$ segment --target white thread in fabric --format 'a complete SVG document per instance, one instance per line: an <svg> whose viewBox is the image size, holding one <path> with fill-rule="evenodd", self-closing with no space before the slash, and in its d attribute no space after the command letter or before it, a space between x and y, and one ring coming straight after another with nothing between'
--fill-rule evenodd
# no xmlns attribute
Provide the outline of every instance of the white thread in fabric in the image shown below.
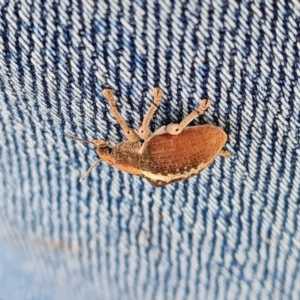
<svg viewBox="0 0 300 300"><path fill-rule="evenodd" d="M57 296L75 299L284 299L298 299L300 274L299 151L300 96L299 71L299 4L294 1L157 1L126 0L122 1L10 1L0 2L0 230L0 290L2 299L53 299ZM164 98L150 125L152 131L166 124L180 122L204 97L212 100L211 109L192 124L211 123L224 129L228 134L227 148L231 154L230 160L218 159L204 172L188 181L156 189L143 179L120 172L104 163L100 164L82 185L78 183L79 178L96 157L94 148L65 140L67 134L90 139L104 139L115 145L124 139L122 132L109 110L108 102L102 97L102 89L110 87L115 92L118 108L129 126L137 130L147 109L153 101L151 91L155 86L164 90Z"/></svg>

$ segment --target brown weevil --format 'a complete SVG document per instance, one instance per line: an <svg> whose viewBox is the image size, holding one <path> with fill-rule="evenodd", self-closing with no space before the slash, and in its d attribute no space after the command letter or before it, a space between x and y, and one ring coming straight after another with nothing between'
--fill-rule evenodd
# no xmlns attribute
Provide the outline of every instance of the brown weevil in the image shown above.
<svg viewBox="0 0 300 300"><path fill-rule="evenodd" d="M158 187L188 179L193 176L198 174L211 164L215 159L219 155L226 157L230 156L229 152L222 150L227 140L227 134L220 128L210 124L194 126L188 126L188 124L207 109L212 102L209 100L202 100L199 107L182 120L179 124L171 124L163 126L153 133L149 130L148 126L154 113L157 109L161 101L163 94L162 90L158 88L154 88L153 93L154 99L153 103L144 117L142 124L137 133L132 129L128 127L125 121L118 111L112 90L110 89L104 89L103 94L106 100L109 102L111 111L121 127L127 140L118 144L111 149L108 142L103 140L96 140L90 141L70 136L68 138L74 140L89 143L95 146L97 153L100 158L90 167L80 181L84 180L95 166L103 160L109 164L123 171L146 178L149 182Z"/></svg>

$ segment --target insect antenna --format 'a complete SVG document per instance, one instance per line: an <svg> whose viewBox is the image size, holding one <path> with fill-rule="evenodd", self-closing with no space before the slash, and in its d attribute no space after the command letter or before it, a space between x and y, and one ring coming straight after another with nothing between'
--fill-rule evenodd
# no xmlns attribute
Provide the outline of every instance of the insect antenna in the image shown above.
<svg viewBox="0 0 300 300"><path fill-rule="evenodd" d="M80 179L79 181L82 182L85 180L92 170L92 169L98 165L101 161L101 159L99 159L93 163L85 173ZM94 142L87 140L75 137L76 136L67 135L67 138L71 140L79 141L80 142L89 143L95 146Z"/></svg>
<svg viewBox="0 0 300 300"><path fill-rule="evenodd" d="M86 172L80 179L79 181L82 182L85 180L92 170L92 169L98 165L101 161L101 159L99 159L93 163Z"/></svg>
<svg viewBox="0 0 300 300"><path fill-rule="evenodd" d="M79 141L80 142L89 143L94 145L95 144L91 141L75 137L76 136L67 135L66 137L71 140Z"/></svg>

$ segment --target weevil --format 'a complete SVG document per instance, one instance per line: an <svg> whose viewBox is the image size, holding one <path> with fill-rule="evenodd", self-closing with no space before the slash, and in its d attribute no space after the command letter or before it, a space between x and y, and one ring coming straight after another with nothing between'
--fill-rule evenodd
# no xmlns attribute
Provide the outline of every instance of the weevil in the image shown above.
<svg viewBox="0 0 300 300"><path fill-rule="evenodd" d="M115 167L123 171L146 178L153 185L159 187L169 184L185 180L198 174L210 165L218 155L225 157L230 157L230 153L222 149L226 143L227 135L222 129L216 126L208 124L195 126L188 126L190 122L205 111L210 106L211 101L206 99L201 101L199 107L193 111L178 124L170 124L162 127L152 133L148 127L154 113L157 109L162 99L163 93L160 88L154 88L153 93L154 100L147 112L144 118L141 126L137 132L128 126L116 107L116 103L112 89L103 89L103 95L110 105L110 110L121 127L127 140L118 144L111 148L108 142L103 140L96 140L90 141L71 136L68 136L69 139L89 143L95 146L99 158L86 172L80 181L84 180L95 166L97 166L102 160Z"/></svg>

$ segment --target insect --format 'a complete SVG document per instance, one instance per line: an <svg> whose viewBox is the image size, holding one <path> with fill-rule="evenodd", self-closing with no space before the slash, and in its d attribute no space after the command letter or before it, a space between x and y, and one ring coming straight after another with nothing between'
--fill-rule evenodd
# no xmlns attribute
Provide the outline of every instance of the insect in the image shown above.
<svg viewBox="0 0 300 300"><path fill-rule="evenodd" d="M193 176L198 174L211 164L219 154L224 157L230 157L230 153L222 149L226 142L227 136L225 132L220 128L210 124L195 126L188 126L188 124L207 109L212 102L209 100L202 100L198 108L193 111L178 124L171 124L163 126L153 133L148 128L150 122L161 101L163 94L162 90L158 88L154 88L153 93L154 100L147 112L137 134L132 128L128 127L125 121L117 109L112 89L103 89L103 95L110 105L110 110L121 127L127 140L118 144L111 148L108 142L103 140L96 140L90 141L71 136L68 136L69 139L89 143L95 146L99 158L86 172L80 181L84 180L95 166L99 164L102 160L115 167L123 171L146 178L149 182L158 187L185 180Z"/></svg>

